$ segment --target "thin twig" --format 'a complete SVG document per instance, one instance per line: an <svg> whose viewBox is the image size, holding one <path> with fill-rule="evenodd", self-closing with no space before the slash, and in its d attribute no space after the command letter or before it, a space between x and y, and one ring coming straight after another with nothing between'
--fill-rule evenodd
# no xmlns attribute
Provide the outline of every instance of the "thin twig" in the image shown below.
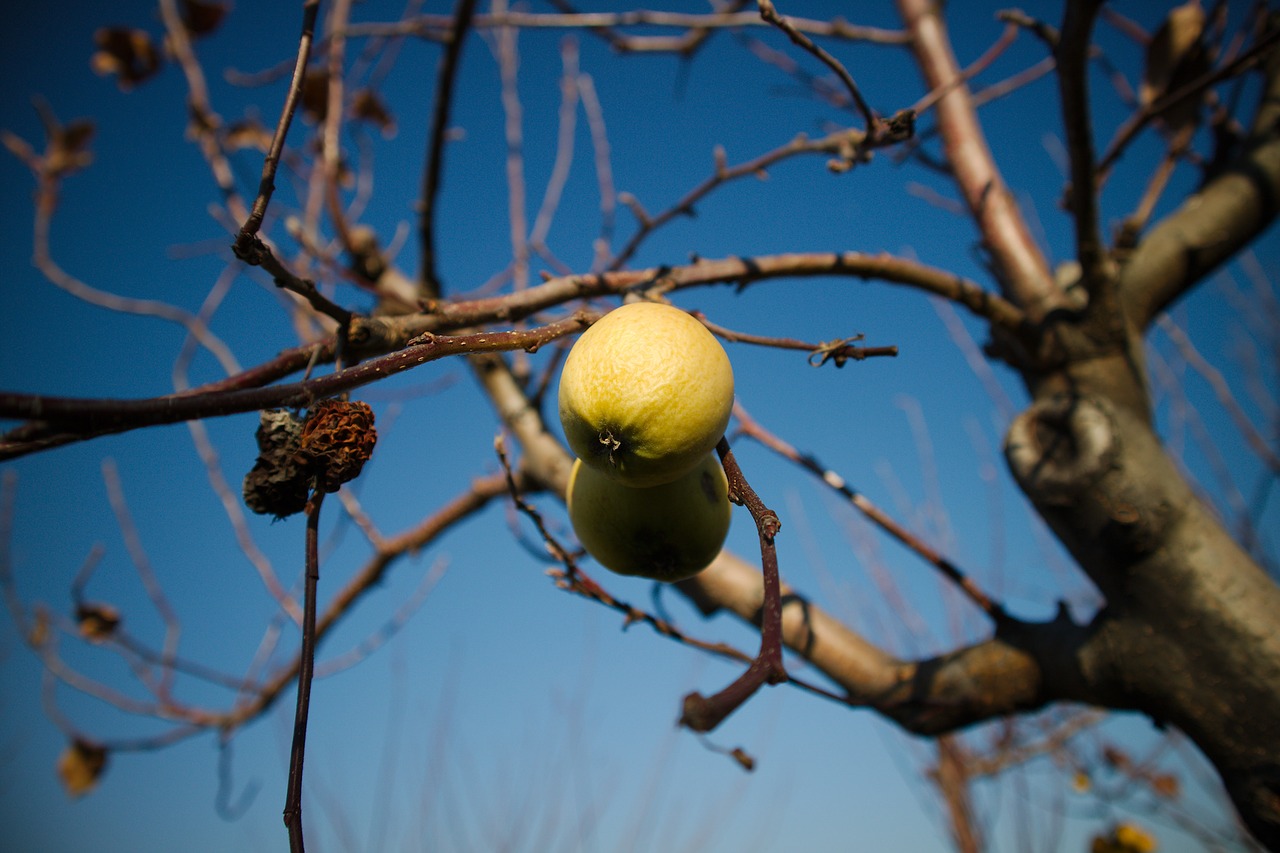
<svg viewBox="0 0 1280 853"><path fill-rule="evenodd" d="M1106 179L1111 169L1135 137L1151 122L1186 99L1200 94L1215 84L1244 72L1261 60L1280 38L1280 27L1263 33L1253 46L1230 62L1209 71L1177 90L1163 95L1136 112L1119 128L1098 164L1096 171L1096 181L1100 183Z"/></svg>
<svg viewBox="0 0 1280 853"><path fill-rule="evenodd" d="M828 52L819 46L792 24L789 19L779 14L771 0L758 0L759 13L763 20L781 30L797 45L817 58L831 69L845 86L863 119L865 128L868 134L873 134L879 121L874 111L870 108L848 70Z"/></svg>
<svg viewBox="0 0 1280 853"><path fill-rule="evenodd" d="M320 0L303 0L303 18L299 49L286 99L272 141L265 158L257 196L249 215L238 234L236 243L238 251L248 251L262 225L270 199L275 189L274 180L289 128L301 96L302 86L314 39L315 24L319 10Z"/></svg>
<svg viewBox="0 0 1280 853"><path fill-rule="evenodd" d="M807 470L845 498L875 524L933 566L997 624L1007 621L1008 615L1001 604L985 593L972 578L948 559L908 531L835 472L826 468L812 455L802 453L760 425L740 406L735 406L735 416L739 424L740 433L757 441L782 456Z"/></svg>
<svg viewBox="0 0 1280 853"><path fill-rule="evenodd" d="M762 685L784 683L789 679L782 657L782 602L780 577L774 540L781 527L777 514L764 505L744 477L727 440L722 436L716 448L728 478L730 499L747 507L756 523L761 548L764 594L761 616L761 643L759 652L744 673L724 689L708 698L694 691L684 697L680 724L696 732L708 732L717 727L725 718L749 699Z"/></svg>
<svg viewBox="0 0 1280 853"><path fill-rule="evenodd" d="M1184 331L1166 314L1161 314L1156 323L1166 334L1185 360L1208 382L1219 402L1224 408L1250 448L1274 475L1280 475L1280 457L1268 444L1265 438L1252 423L1232 392L1224 376L1200 354Z"/></svg>
<svg viewBox="0 0 1280 853"><path fill-rule="evenodd" d="M691 314L698 319L713 333L724 340L774 348L801 351L810 353L809 363L814 366L820 366L831 360L839 369L849 360L860 361L872 357L897 357L899 348L893 345L874 347L854 346L854 342L862 340L862 335L816 344L789 338L756 335L732 330L711 322L702 312L696 311Z"/></svg>
<svg viewBox="0 0 1280 853"><path fill-rule="evenodd" d="M169 702L173 675L173 662L176 658L181 629L178 617L155 574L127 504L118 471L114 461L108 458L102 462L102 473L109 501L127 549L147 594L161 618L165 628L160 682L155 688L156 697L163 702Z"/></svg>
<svg viewBox="0 0 1280 853"><path fill-rule="evenodd" d="M318 546L318 527L320 512L325 493L323 488L316 487L306 508L304 612L296 705L286 802L283 813L284 822L288 830L291 853L304 853L302 814L302 787L305 745L316 642L316 596L319 577Z"/></svg>
<svg viewBox="0 0 1280 853"><path fill-rule="evenodd" d="M421 251L420 286L425 298L438 298L442 292L442 285L437 267L435 244L435 214L443 167L444 150L447 142L446 134L455 88L455 80L460 61L462 49L475 9L475 0L458 0L445 49L437 74L437 84L429 134L426 166L424 170L419 228Z"/></svg>
<svg viewBox="0 0 1280 853"><path fill-rule="evenodd" d="M617 12L597 12L536 13L517 11L475 16L474 25L478 30L500 27L578 29L589 29L606 38L612 47L623 52L673 52L686 56L713 30L769 26L756 11L722 11L709 14L684 13L644 10ZM788 17L789 22L797 30L817 36L885 45L902 45L910 39L902 30L856 25L842 19L822 20ZM414 36L445 40L451 24L451 19L438 15L424 15L392 23L364 23L351 25L347 36ZM647 36L613 32L617 28L630 26L668 27L689 30L683 36Z"/></svg>

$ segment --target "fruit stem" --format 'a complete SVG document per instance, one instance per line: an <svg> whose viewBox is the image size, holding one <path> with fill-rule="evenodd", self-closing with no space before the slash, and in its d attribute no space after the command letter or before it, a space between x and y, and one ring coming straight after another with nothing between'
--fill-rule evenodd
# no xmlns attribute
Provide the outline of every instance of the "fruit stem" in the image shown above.
<svg viewBox="0 0 1280 853"><path fill-rule="evenodd" d="M782 658L782 602L778 564L774 539L781 527L780 521L775 513L764 504L746 480L726 439L722 436L716 448L724 468L729 485L729 495L734 502L746 506L756 524L761 545L764 597L761 613L761 644L759 653L744 673L726 688L709 698L695 692L685 696L680 724L698 732L709 732L751 697L763 684L778 684L789 680Z"/></svg>

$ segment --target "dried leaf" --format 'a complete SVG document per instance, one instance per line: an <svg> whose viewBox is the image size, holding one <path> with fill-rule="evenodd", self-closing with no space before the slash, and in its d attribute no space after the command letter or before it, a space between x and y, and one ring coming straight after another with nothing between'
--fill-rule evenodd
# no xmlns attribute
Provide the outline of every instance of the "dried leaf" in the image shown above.
<svg viewBox="0 0 1280 853"><path fill-rule="evenodd" d="M1128 755L1119 748L1112 745L1108 745L1104 747L1102 755L1104 762L1112 768L1121 771L1125 771L1129 769L1131 765L1131 760Z"/></svg>
<svg viewBox="0 0 1280 853"><path fill-rule="evenodd" d="M260 423L256 436L259 453L252 470L246 475L243 485L243 495L246 505L255 513L272 515L279 519L302 511L308 498L311 475L298 454L302 422L287 410L265 410L260 413Z"/></svg>
<svg viewBox="0 0 1280 853"><path fill-rule="evenodd" d="M34 649L39 649L49 642L51 634L51 627L48 613L42 608L36 610L34 618L27 637L27 641Z"/></svg>
<svg viewBox="0 0 1280 853"><path fill-rule="evenodd" d="M181 17L184 26L193 37L201 37L212 32L218 27L229 10L229 6L223 3L207 2L200 0L183 0L181 10Z"/></svg>
<svg viewBox="0 0 1280 853"><path fill-rule="evenodd" d="M120 613L115 607L104 603L80 603L76 608L76 618L81 636L93 642L99 642L109 639L118 628L122 620Z"/></svg>
<svg viewBox="0 0 1280 853"><path fill-rule="evenodd" d="M1150 782L1152 789L1158 796L1168 799L1176 799L1180 793L1180 781L1174 774L1156 774L1151 778Z"/></svg>
<svg viewBox="0 0 1280 853"><path fill-rule="evenodd" d="M356 120L368 122L378 127L384 138L390 138L394 136L397 128L395 120L383 101L379 97L376 92L366 88L359 91L355 94L351 107L352 115Z"/></svg>
<svg viewBox="0 0 1280 853"><path fill-rule="evenodd" d="M250 117L243 119L228 126L224 135L224 144L231 150L239 150L247 148L253 148L264 153L269 150L273 135L257 118Z"/></svg>
<svg viewBox="0 0 1280 853"><path fill-rule="evenodd" d="M1115 828L1113 835L1115 841L1124 853L1154 853L1158 846L1156 839L1148 832L1135 824L1127 823L1122 823Z"/></svg>
<svg viewBox="0 0 1280 853"><path fill-rule="evenodd" d="M98 49L91 58L91 66L96 73L105 76L115 74L120 90L127 91L156 74L162 65L162 56L148 33L144 30L125 28L101 28L95 32L94 39Z"/></svg>
<svg viewBox="0 0 1280 853"><path fill-rule="evenodd" d="M1198 0L1190 1L1172 9L1148 44L1143 79L1139 88L1139 102L1146 108L1161 97L1178 90L1207 71L1209 67L1209 57L1202 40L1206 21L1205 13ZM1202 98L1194 94L1163 114L1161 120L1172 132L1198 121Z"/></svg>
<svg viewBox="0 0 1280 853"><path fill-rule="evenodd" d="M306 72L303 79L300 101L304 115L309 120L318 124L323 122L327 116L328 106L328 88L329 80L327 71L320 69L311 69Z"/></svg>
<svg viewBox="0 0 1280 853"><path fill-rule="evenodd" d="M68 794L74 797L82 796L92 790L105 770L107 761L107 748L76 737L68 746L59 757L57 764L57 772Z"/></svg>
<svg viewBox="0 0 1280 853"><path fill-rule="evenodd" d="M86 167L93 162L93 153L87 149L95 131L95 125L87 120L79 120L58 128L51 134L44 157L46 170L54 177L64 177Z"/></svg>

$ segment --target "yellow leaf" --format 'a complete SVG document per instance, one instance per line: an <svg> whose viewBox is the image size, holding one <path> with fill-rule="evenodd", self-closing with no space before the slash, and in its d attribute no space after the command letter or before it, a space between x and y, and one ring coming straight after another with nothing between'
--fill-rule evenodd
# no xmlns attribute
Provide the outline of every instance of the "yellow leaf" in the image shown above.
<svg viewBox="0 0 1280 853"><path fill-rule="evenodd" d="M61 755L57 763L57 771L68 794L74 797L82 796L94 788L105 769L107 760L107 749L76 737Z"/></svg>

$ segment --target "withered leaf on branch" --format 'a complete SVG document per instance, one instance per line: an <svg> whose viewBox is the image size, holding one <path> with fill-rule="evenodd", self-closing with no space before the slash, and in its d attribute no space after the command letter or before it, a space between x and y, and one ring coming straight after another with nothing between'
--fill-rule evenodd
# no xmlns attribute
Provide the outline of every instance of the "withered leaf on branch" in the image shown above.
<svg viewBox="0 0 1280 853"><path fill-rule="evenodd" d="M197 37L203 36L212 32L218 27L229 10L229 6L223 3L211 2L203 2L203 0L183 0L181 7L181 17L184 26L191 35Z"/></svg>
<svg viewBox="0 0 1280 853"><path fill-rule="evenodd" d="M228 149L233 150L252 148L265 153L269 150L273 137L272 132L265 127L256 117L247 117L228 125L223 136L224 143Z"/></svg>
<svg viewBox="0 0 1280 853"><path fill-rule="evenodd" d="M1139 101L1146 108L1163 96L1175 92L1209 70L1210 60L1202 39L1206 21L1205 13L1198 0L1191 0L1171 10L1148 44L1143 78L1139 88ZM1170 131L1174 132L1198 121L1203 95L1199 93L1189 97L1163 114L1161 120Z"/></svg>
<svg viewBox="0 0 1280 853"><path fill-rule="evenodd" d="M122 620L120 613L116 608L109 604L94 602L82 602L76 606L75 614L81 636L90 641L99 642L109 639L118 628Z"/></svg>
<svg viewBox="0 0 1280 853"><path fill-rule="evenodd" d="M255 513L273 515L279 519L302 511L308 498L310 475L305 465L298 455L302 421L287 410L265 410L260 413L260 424L256 434L259 454L251 471L246 475L243 485L243 495L246 505Z"/></svg>
<svg viewBox="0 0 1280 853"><path fill-rule="evenodd" d="M327 72L322 69L309 69L304 75L301 94L301 104L304 115L307 119L317 124L321 123L325 120L328 110L328 92L329 78Z"/></svg>
<svg viewBox="0 0 1280 853"><path fill-rule="evenodd" d="M58 120L47 103L38 97L35 104L46 134L45 152L40 156L30 143L9 131L0 131L0 142L38 176L61 178L89 165L94 157L88 146L95 132L95 125L89 120L76 120L64 126Z"/></svg>
<svg viewBox="0 0 1280 853"><path fill-rule="evenodd" d="M105 747L76 737L61 754L57 763L57 772L68 794L74 797L82 796L92 790L97 784L106 767L108 752Z"/></svg>
<svg viewBox="0 0 1280 853"><path fill-rule="evenodd" d="M385 139L394 136L397 128L396 121L385 104L373 90L366 88L357 92L354 96L351 107L352 115L356 120L368 122L378 127Z"/></svg>
<svg viewBox="0 0 1280 853"><path fill-rule="evenodd" d="M100 75L116 75L117 83L121 90L128 91L158 72L162 64L162 56L149 34L144 30L128 28L101 28L95 32L94 39L98 49L91 58L91 68Z"/></svg>
<svg viewBox="0 0 1280 853"><path fill-rule="evenodd" d="M45 157L45 167L53 177L64 177L87 166L92 163L93 155L87 147L95 132L95 125L89 120L78 120L57 128L51 135Z"/></svg>

